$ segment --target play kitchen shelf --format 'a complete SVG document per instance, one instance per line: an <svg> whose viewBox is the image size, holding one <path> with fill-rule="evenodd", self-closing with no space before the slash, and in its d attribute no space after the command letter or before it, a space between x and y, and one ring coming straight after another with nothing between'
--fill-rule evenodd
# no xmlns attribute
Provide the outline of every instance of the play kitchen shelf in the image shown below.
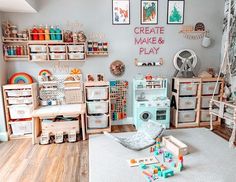
<svg viewBox="0 0 236 182"><path fill-rule="evenodd" d="M87 133L99 133L105 131L110 132L111 130L111 114L110 101L109 86L109 82L103 81L89 81L84 83L85 97L86 104L87 108L86 115L86 129Z"/></svg>
<svg viewBox="0 0 236 182"><path fill-rule="evenodd" d="M32 137L33 129L33 124L32 115L31 117L32 112L37 106L37 84L33 83L35 84L18 84L4 85L3 88L4 101L4 105L6 116L7 129L8 133L9 139L17 139L29 137Z"/></svg>
<svg viewBox="0 0 236 182"><path fill-rule="evenodd" d="M54 43L52 42L48 43L44 43L36 42L34 43L30 43L28 44L29 50L29 60L33 62L55 61L85 61L86 57L85 50L85 43Z"/></svg>
<svg viewBox="0 0 236 182"><path fill-rule="evenodd" d="M209 126L210 122L209 105L210 100L212 97L215 87L217 78L173 78L172 83L172 98L171 102L172 110L172 123L176 128L183 127ZM221 79L216 88L215 98L222 100L223 94L223 90L224 84L223 79ZM219 126L220 122L220 118L214 117L214 124Z"/></svg>

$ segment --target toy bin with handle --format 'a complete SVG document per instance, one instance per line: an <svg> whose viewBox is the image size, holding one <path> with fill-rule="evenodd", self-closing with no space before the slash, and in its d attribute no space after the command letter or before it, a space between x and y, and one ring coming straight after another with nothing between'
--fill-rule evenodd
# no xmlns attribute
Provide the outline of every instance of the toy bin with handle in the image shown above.
<svg viewBox="0 0 236 182"><path fill-rule="evenodd" d="M31 96L31 90L7 90L6 92L8 97L14 97L27 96Z"/></svg>
<svg viewBox="0 0 236 182"><path fill-rule="evenodd" d="M99 128L107 128L108 126L108 115L102 114L104 115L88 115L87 118L88 124L88 128L94 129Z"/></svg>
<svg viewBox="0 0 236 182"><path fill-rule="evenodd" d="M83 52L84 50L84 45L68 45L68 48L69 52Z"/></svg>
<svg viewBox="0 0 236 182"><path fill-rule="evenodd" d="M32 104L32 99L33 101L32 97L22 97L18 98L10 97L6 100L8 100L8 104L11 105L16 104L14 105L18 105L21 104L19 105L24 104Z"/></svg>
<svg viewBox="0 0 236 182"><path fill-rule="evenodd" d="M89 87L85 88L87 89L87 100L103 100L108 99L108 87Z"/></svg>
<svg viewBox="0 0 236 182"><path fill-rule="evenodd" d="M179 90L180 94L178 95L182 96L186 96L190 95L188 96L192 95L192 96L196 95L197 91L198 84L196 83L180 83L180 92Z"/></svg>
<svg viewBox="0 0 236 182"><path fill-rule="evenodd" d="M11 124L12 134L15 135L20 135L31 134L32 132L32 123L30 122L12 122Z"/></svg>
<svg viewBox="0 0 236 182"><path fill-rule="evenodd" d="M201 115L200 120L203 121L209 122L210 120L210 115L209 110L201 110ZM217 117L214 115L211 116L213 117L212 120L215 121L216 121Z"/></svg>
<svg viewBox="0 0 236 182"><path fill-rule="evenodd" d="M220 86L221 83L219 82L216 87L216 91L215 94L214 91L216 83L216 82L206 82L202 84L202 95L211 95L214 93L216 96L217 95L219 94Z"/></svg>
<svg viewBox="0 0 236 182"><path fill-rule="evenodd" d="M179 109L195 109L196 105L197 98L195 97L180 97L179 100Z"/></svg>
<svg viewBox="0 0 236 182"><path fill-rule="evenodd" d="M11 119L16 119L31 118L32 116L33 106L31 105L11 105L13 106L9 106L10 116Z"/></svg>
<svg viewBox="0 0 236 182"><path fill-rule="evenodd" d="M88 114L103 114L108 113L108 101L100 101L98 102L87 102L87 106Z"/></svg>
<svg viewBox="0 0 236 182"><path fill-rule="evenodd" d="M181 123L188 123L195 122L196 112L193 110L188 110L184 111L177 111L179 112L178 115L178 122Z"/></svg>

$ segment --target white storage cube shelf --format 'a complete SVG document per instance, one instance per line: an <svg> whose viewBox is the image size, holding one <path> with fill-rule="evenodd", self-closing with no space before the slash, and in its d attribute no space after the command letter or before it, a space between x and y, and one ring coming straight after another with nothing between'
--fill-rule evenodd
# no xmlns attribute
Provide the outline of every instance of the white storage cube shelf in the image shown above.
<svg viewBox="0 0 236 182"><path fill-rule="evenodd" d="M22 135L31 134L32 132L32 123L30 122L13 122L11 123L12 135Z"/></svg>
<svg viewBox="0 0 236 182"><path fill-rule="evenodd" d="M81 60L85 59L85 54L83 53L78 53L80 52L76 53L68 53L69 59L72 60Z"/></svg>
<svg viewBox="0 0 236 182"><path fill-rule="evenodd" d="M93 129L107 128L108 126L108 116L106 115L89 115L87 116L88 124L88 128Z"/></svg>
<svg viewBox="0 0 236 182"><path fill-rule="evenodd" d="M195 122L196 112L193 110L189 110L184 111L177 111L179 112L178 115L178 122L181 123L190 123Z"/></svg>
<svg viewBox="0 0 236 182"><path fill-rule="evenodd" d="M19 98L8 98L8 104L13 105L14 104L18 105L19 104L32 104L32 97L21 97Z"/></svg>
<svg viewBox="0 0 236 182"><path fill-rule="evenodd" d="M210 117L209 110L201 110L201 115L200 120L203 121L209 122L210 121ZM212 120L215 121L217 120L217 118L214 114Z"/></svg>
<svg viewBox="0 0 236 182"><path fill-rule="evenodd" d="M31 96L31 90L7 90L6 92L8 97L14 97L27 96Z"/></svg>
<svg viewBox="0 0 236 182"><path fill-rule="evenodd" d="M216 83L217 82L206 82L202 84L202 95L212 95L214 92L215 87ZM215 95L218 95L220 90L220 83L221 85L220 81L217 85Z"/></svg>
<svg viewBox="0 0 236 182"><path fill-rule="evenodd" d="M31 118L32 116L33 106L31 105L11 105L13 106L9 106L10 116L11 119L18 119Z"/></svg>
<svg viewBox="0 0 236 182"><path fill-rule="evenodd" d="M84 45L68 45L68 48L69 52L84 52Z"/></svg>
<svg viewBox="0 0 236 182"><path fill-rule="evenodd" d="M104 114L108 113L108 101L100 101L98 102L87 102L88 115L89 114Z"/></svg>
<svg viewBox="0 0 236 182"><path fill-rule="evenodd" d="M50 54L50 59L53 60L65 60L66 58L66 54L64 53L50 53L49 56Z"/></svg>
<svg viewBox="0 0 236 182"><path fill-rule="evenodd" d="M197 98L195 97L180 97L179 100L179 109L194 109L196 108L196 104Z"/></svg>
<svg viewBox="0 0 236 182"><path fill-rule="evenodd" d="M198 83L180 83L180 94L178 95L183 96L193 96L197 94L197 91Z"/></svg>
<svg viewBox="0 0 236 182"><path fill-rule="evenodd" d="M50 45L49 47L49 51L52 52L65 52L66 50L66 49L65 45Z"/></svg>
<svg viewBox="0 0 236 182"><path fill-rule="evenodd" d="M87 89L87 100L104 100L108 99L108 87L89 87L85 88Z"/></svg>
<svg viewBox="0 0 236 182"><path fill-rule="evenodd" d="M45 45L29 45L30 51L30 52L41 53L39 52L43 53L46 53L47 51L47 46Z"/></svg>

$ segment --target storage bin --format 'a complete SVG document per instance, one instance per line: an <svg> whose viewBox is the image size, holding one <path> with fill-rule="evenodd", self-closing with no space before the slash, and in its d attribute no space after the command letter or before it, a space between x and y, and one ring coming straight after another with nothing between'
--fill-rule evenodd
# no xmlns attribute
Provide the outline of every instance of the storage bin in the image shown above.
<svg viewBox="0 0 236 182"><path fill-rule="evenodd" d="M179 100L179 109L195 109L196 105L197 98L195 97L180 97Z"/></svg>
<svg viewBox="0 0 236 182"><path fill-rule="evenodd" d="M87 100L97 100L104 99L102 100L108 99L108 87L89 87L85 88L87 89Z"/></svg>
<svg viewBox="0 0 236 182"><path fill-rule="evenodd" d="M68 48L69 52L84 52L84 45L68 45Z"/></svg>
<svg viewBox="0 0 236 182"><path fill-rule="evenodd" d="M214 93L214 89L215 89L216 82L206 82L202 84L202 95L210 95ZM219 94L220 86L221 83L219 82L217 85L215 95Z"/></svg>
<svg viewBox="0 0 236 182"><path fill-rule="evenodd" d="M15 135L20 135L31 134L32 132L32 123L30 122L12 122L11 124L12 134Z"/></svg>
<svg viewBox="0 0 236 182"><path fill-rule="evenodd" d="M201 108L209 108L210 101L212 98L212 96L202 96L201 99ZM219 97L214 97L215 100L219 100Z"/></svg>
<svg viewBox="0 0 236 182"><path fill-rule="evenodd" d="M39 53L37 52L46 53L47 52L47 48L46 45L29 45L30 51L31 52L32 52Z"/></svg>
<svg viewBox="0 0 236 182"><path fill-rule="evenodd" d="M188 111L179 111L178 116L178 122L180 123L184 123L195 122L196 112L194 110L190 110Z"/></svg>
<svg viewBox="0 0 236 182"><path fill-rule="evenodd" d="M49 47L49 51L52 52L65 52L66 51L65 46L66 45L50 45Z"/></svg>
<svg viewBox="0 0 236 182"><path fill-rule="evenodd" d="M106 115L90 115L92 116L87 116L88 128L94 129L99 128L107 128L108 126L108 116Z"/></svg>
<svg viewBox="0 0 236 182"><path fill-rule="evenodd" d="M209 110L201 110L201 114L200 119L201 121L205 121L209 122L210 121L210 117ZM211 115L213 116L213 121L216 121L217 117L215 115Z"/></svg>
<svg viewBox="0 0 236 182"><path fill-rule="evenodd" d="M11 105L13 106L9 106L10 116L11 119L16 119L31 118L32 116L33 106L31 105Z"/></svg>
<svg viewBox="0 0 236 182"><path fill-rule="evenodd" d="M60 131L68 133L69 132L72 130L75 130L78 134L79 132L79 121L77 120L73 121L64 121L48 122L42 122L42 131L43 133L46 132L53 134L54 134Z"/></svg>
<svg viewBox="0 0 236 182"><path fill-rule="evenodd" d="M31 58L31 60L47 60L47 54L41 53L37 53L35 54L30 54Z"/></svg>
<svg viewBox="0 0 236 182"><path fill-rule="evenodd" d="M83 97L82 90L81 90L77 88L65 88L65 100L66 104L71 104L82 103L83 101Z"/></svg>
<svg viewBox="0 0 236 182"><path fill-rule="evenodd" d="M17 104L15 105L20 104L31 104L32 102L32 97L21 97L19 98L8 98L8 104Z"/></svg>
<svg viewBox="0 0 236 182"><path fill-rule="evenodd" d="M7 90L6 92L8 97L12 97L27 96L31 96L31 90Z"/></svg>
<svg viewBox="0 0 236 182"><path fill-rule="evenodd" d="M85 59L85 54L83 53L68 53L70 61L71 60L81 60Z"/></svg>
<svg viewBox="0 0 236 182"><path fill-rule="evenodd" d="M66 58L66 54L64 53L51 53L50 55L50 59L53 60L65 60Z"/></svg>
<svg viewBox="0 0 236 182"><path fill-rule="evenodd" d="M98 102L87 102L88 115L89 114L103 114L108 113L108 101L100 101Z"/></svg>
<svg viewBox="0 0 236 182"><path fill-rule="evenodd" d="M182 96L186 95L184 96L190 95L194 95L192 96L196 95L197 91L197 88L198 84L196 83L180 83L180 92L179 90L180 94L178 94Z"/></svg>

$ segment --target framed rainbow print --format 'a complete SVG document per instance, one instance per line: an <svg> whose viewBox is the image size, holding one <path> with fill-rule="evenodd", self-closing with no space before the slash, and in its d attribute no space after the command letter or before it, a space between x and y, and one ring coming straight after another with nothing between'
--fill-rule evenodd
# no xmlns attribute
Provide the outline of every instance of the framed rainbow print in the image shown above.
<svg viewBox="0 0 236 182"><path fill-rule="evenodd" d="M146 25L157 24L158 22L158 0L141 0L141 9L140 14L141 24Z"/></svg>
<svg viewBox="0 0 236 182"><path fill-rule="evenodd" d="M167 24L183 24L184 22L184 11L185 1L183 0L168 0L167 18Z"/></svg>
<svg viewBox="0 0 236 182"><path fill-rule="evenodd" d="M112 24L115 25L129 25L130 23L130 0L112 0Z"/></svg>

